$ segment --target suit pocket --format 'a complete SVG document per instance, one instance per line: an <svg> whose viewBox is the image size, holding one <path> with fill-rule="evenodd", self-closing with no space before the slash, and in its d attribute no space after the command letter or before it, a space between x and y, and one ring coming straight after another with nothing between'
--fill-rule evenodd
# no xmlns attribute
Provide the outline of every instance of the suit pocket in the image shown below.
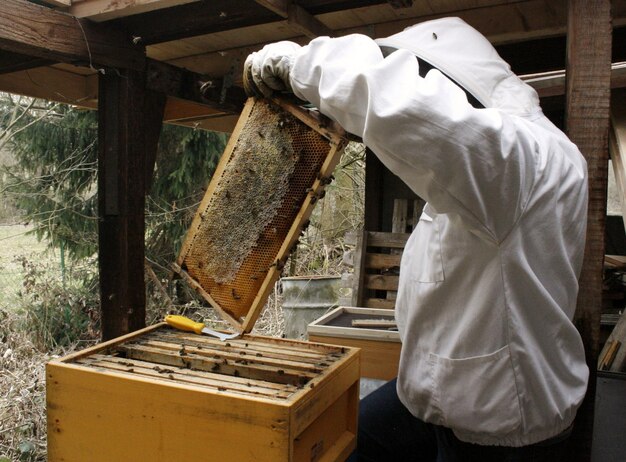
<svg viewBox="0 0 626 462"><path fill-rule="evenodd" d="M440 408L444 425L450 428L473 433L485 433L493 435L504 435L518 428L521 424L521 415L514 373L511 362L509 346L505 346L497 351L487 355L462 359L450 359L431 354L430 361L433 372L433 394Z"/></svg>

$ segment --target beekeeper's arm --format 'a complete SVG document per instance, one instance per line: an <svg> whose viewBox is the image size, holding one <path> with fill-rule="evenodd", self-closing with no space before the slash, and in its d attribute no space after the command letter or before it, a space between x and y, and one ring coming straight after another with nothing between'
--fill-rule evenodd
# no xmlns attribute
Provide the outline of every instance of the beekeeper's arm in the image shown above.
<svg viewBox="0 0 626 462"><path fill-rule="evenodd" d="M468 103L464 91L435 69L422 78L418 73L418 61L409 51L399 50L384 58L377 44L367 36L352 35L334 39L322 37L301 48L295 46L293 53L280 57L281 50L270 44L252 60L253 74L259 81L268 82L263 76L276 75L276 67L281 67L281 75L288 75L288 82L281 88L290 87L297 96L316 105L322 113L337 121L348 131L359 136L390 170L433 206L438 213L457 213L470 229L485 238L499 242L505 238L524 207L534 180L534 138L523 122L492 109L475 109Z"/></svg>

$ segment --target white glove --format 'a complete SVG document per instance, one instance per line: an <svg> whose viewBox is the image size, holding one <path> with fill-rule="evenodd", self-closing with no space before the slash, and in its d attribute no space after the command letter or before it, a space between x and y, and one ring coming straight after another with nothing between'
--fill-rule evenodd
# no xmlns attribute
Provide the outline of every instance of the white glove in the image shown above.
<svg viewBox="0 0 626 462"><path fill-rule="evenodd" d="M244 81L251 78L254 87L266 97L270 97L274 91L278 91L283 90L292 91L289 76L295 54L300 49L300 45L289 41L282 41L264 46L260 51L252 53L248 56L244 65Z"/></svg>

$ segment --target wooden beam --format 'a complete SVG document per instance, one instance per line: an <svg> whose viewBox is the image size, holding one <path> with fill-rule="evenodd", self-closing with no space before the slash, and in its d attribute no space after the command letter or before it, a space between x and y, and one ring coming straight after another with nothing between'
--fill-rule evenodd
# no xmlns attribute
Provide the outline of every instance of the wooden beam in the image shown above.
<svg viewBox="0 0 626 462"><path fill-rule="evenodd" d="M114 1L108 0L84 0L79 2L74 2L68 12L73 15L80 18L86 18L98 22L111 20L116 18L138 14L200 1L201 0L118 0Z"/></svg>
<svg viewBox="0 0 626 462"><path fill-rule="evenodd" d="M274 13L249 0L212 0L208 2L194 2L175 7L148 12L140 15L136 15L119 18L110 22L114 26L125 30L143 44L152 44L250 26L273 22L282 19Z"/></svg>
<svg viewBox="0 0 626 462"><path fill-rule="evenodd" d="M144 244L144 223L146 160L145 138L146 128L144 113L146 99L145 77L142 73L130 70L122 70L117 73L109 73L99 76L100 84L98 110L99 132L98 187L99 215L99 264L102 331L103 339L107 340L137 330L145 325Z"/></svg>
<svg viewBox="0 0 626 462"><path fill-rule="evenodd" d="M8 51L0 51L0 75L43 66L53 63L51 61L40 58L34 58L34 57Z"/></svg>
<svg viewBox="0 0 626 462"><path fill-rule="evenodd" d="M522 79L536 90L541 98L545 97L556 96L565 94L565 87L566 75L565 71L555 71L531 75L521 76ZM626 87L626 63L616 63L611 66L611 73L610 84L611 88L621 88Z"/></svg>
<svg viewBox="0 0 626 462"><path fill-rule="evenodd" d="M289 4L287 13L288 24L295 30L312 39L319 36L333 36L334 32L306 10L298 4L292 2Z"/></svg>
<svg viewBox="0 0 626 462"><path fill-rule="evenodd" d="M600 335L600 317L603 287L604 235L607 196L608 148L611 60L611 0L568 0L566 99L566 130L570 138L579 148L587 160L589 176L589 201L586 245L575 321L583 340L590 377L587 394L577 416L572 439L572 453L565 459L575 461L590 461L593 428L596 372Z"/></svg>
<svg viewBox="0 0 626 462"><path fill-rule="evenodd" d="M83 107L95 108L97 95L97 90L89 85L89 78L81 75L51 67L26 70L9 74L0 75L0 87L1 91L50 100L68 104L72 104Z"/></svg>
<svg viewBox="0 0 626 462"><path fill-rule="evenodd" d="M195 73L182 68L153 60L148 60L147 67L147 85L149 89L166 94L173 97L199 103L217 110L229 113L239 113L243 107L246 99L246 95L241 88L227 85L228 77L212 78Z"/></svg>
<svg viewBox="0 0 626 462"><path fill-rule="evenodd" d="M0 5L0 50L56 61L95 66L108 66L121 68L142 69L144 65L145 50L141 47L133 44L124 33L82 20L77 19L70 15L23 0L1 0Z"/></svg>
<svg viewBox="0 0 626 462"><path fill-rule="evenodd" d="M39 0L42 2L50 5L55 7L66 8L70 7L72 3L72 0Z"/></svg>
<svg viewBox="0 0 626 462"><path fill-rule="evenodd" d="M291 28L307 37L312 38L320 36L330 36L334 35L333 31L322 23L322 22L298 4L289 0L254 0L259 4L263 6L283 18L288 20L288 23Z"/></svg>
<svg viewBox="0 0 626 462"><path fill-rule="evenodd" d="M368 231L382 231L383 212L382 208L383 200L382 191L384 171L385 167L375 154L368 148L366 152L365 183L365 204L364 229Z"/></svg>
<svg viewBox="0 0 626 462"><path fill-rule="evenodd" d="M612 93L611 102L611 123L609 150L618 191L624 224L626 230L626 107L625 103L626 99L626 90L622 89Z"/></svg>
<svg viewBox="0 0 626 462"><path fill-rule="evenodd" d="M413 6L413 0L388 0L388 2L392 8L397 9L405 8L409 8Z"/></svg>

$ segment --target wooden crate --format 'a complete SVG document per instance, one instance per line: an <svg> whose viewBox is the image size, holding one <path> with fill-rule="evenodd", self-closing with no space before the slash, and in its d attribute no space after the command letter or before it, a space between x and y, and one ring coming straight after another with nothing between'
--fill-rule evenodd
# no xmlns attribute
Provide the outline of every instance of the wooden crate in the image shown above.
<svg viewBox="0 0 626 462"><path fill-rule="evenodd" d="M309 340L313 342L361 348L361 376L371 378L390 380L397 377L401 346L399 335L397 331L380 328L352 327L352 321L370 319L393 320L394 316L393 310L355 307L339 307L309 325L307 330Z"/></svg>
<svg viewBox="0 0 626 462"><path fill-rule="evenodd" d="M357 421L359 366L359 350L311 343L248 335L225 342L209 337L180 332L160 324L51 362L47 366L48 435L48 461L89 462L135 461L139 462L244 461L342 461L354 450Z"/></svg>

